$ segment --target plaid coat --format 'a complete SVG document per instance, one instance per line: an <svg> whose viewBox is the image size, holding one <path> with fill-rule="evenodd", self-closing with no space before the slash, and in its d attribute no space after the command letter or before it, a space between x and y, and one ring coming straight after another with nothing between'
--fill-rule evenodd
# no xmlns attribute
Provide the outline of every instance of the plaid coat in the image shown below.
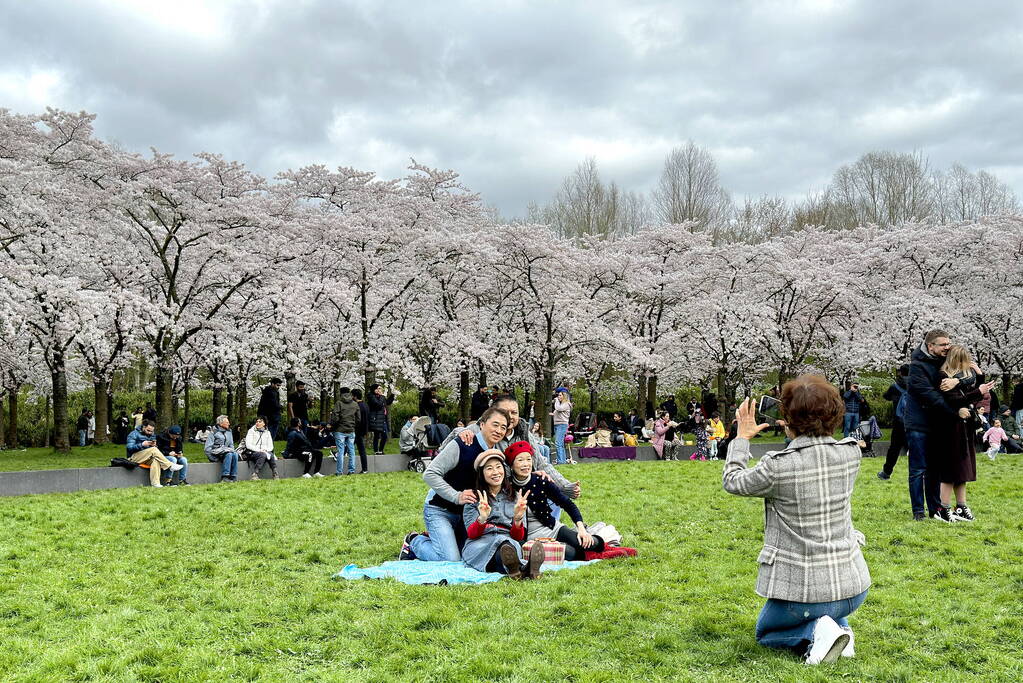
<svg viewBox="0 0 1023 683"><path fill-rule="evenodd" d="M723 475L724 490L736 495L761 497L765 499L765 543L760 555L756 592L763 597L805 603L828 602L852 597L868 589L872 580L859 546L865 543L863 535L852 526L850 501L861 458L860 451L854 438L837 442L831 437L802 436L793 440L785 450L767 453L753 469L745 467L750 458L749 441L741 438L731 442Z"/></svg>

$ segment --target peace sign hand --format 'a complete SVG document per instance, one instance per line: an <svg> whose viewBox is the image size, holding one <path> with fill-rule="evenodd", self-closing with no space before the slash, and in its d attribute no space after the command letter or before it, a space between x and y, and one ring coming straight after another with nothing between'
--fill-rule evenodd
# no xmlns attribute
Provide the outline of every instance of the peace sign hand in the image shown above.
<svg viewBox="0 0 1023 683"><path fill-rule="evenodd" d="M516 493L516 501L514 509L514 521L520 523L524 518L527 507L529 491L522 492L521 490Z"/></svg>
<svg viewBox="0 0 1023 683"><path fill-rule="evenodd" d="M488 501L487 495L482 492L477 492L478 503L477 507L479 514L479 522L484 523L489 516L492 510L491 506Z"/></svg>

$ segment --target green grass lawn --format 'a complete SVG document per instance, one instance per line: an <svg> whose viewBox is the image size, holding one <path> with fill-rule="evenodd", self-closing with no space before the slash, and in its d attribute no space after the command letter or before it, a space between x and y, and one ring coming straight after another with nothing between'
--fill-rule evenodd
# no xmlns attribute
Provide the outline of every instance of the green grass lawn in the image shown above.
<svg viewBox="0 0 1023 683"><path fill-rule="evenodd" d="M869 541L865 553L875 581L869 597L851 622L857 633L857 658L811 670L787 655L756 646L752 630L762 601L753 592L764 517L760 500L733 498L720 489L720 462L626 462L575 466L566 473L584 483L581 505L588 520L613 522L640 556L549 575L537 582L501 582L480 586L406 586L393 581L333 581L330 576L346 564L373 565L395 557L403 532L421 527L422 482L409 472L340 479L266 481L155 490L138 488L0 499L0 640L0 678L7 680L358 680L797 680L1010 681L1023 679L1023 566L1023 523L1017 506L1020 458L1004 456L993 463L982 457L979 482L969 489L977 522L957 525L910 521L903 461L889 483L875 478L879 460L865 461L855 496L854 519Z"/></svg>
<svg viewBox="0 0 1023 683"><path fill-rule="evenodd" d="M102 446L73 447L71 454L58 454L51 448L34 448L0 451L0 472L77 468L104 467L108 466L111 458L125 456L124 445L107 444ZM206 462L202 444L185 443L185 456L192 462ZM778 444L783 443L783 436L775 437L771 431L755 439L753 443ZM399 454L398 438L390 438L384 451L389 454ZM890 429L881 429L884 435L882 440L887 440ZM841 439L842 435L840 431L835 437ZM277 446L283 447L283 440ZM687 438L693 440L691 433Z"/></svg>

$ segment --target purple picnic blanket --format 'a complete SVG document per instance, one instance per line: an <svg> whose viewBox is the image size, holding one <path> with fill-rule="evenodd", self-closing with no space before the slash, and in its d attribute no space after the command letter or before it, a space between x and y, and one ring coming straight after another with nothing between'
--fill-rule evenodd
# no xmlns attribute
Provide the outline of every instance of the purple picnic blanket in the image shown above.
<svg viewBox="0 0 1023 683"><path fill-rule="evenodd" d="M578 452L580 458L593 458L623 460L632 460L636 459L636 447L621 446L619 447L606 447L580 448Z"/></svg>

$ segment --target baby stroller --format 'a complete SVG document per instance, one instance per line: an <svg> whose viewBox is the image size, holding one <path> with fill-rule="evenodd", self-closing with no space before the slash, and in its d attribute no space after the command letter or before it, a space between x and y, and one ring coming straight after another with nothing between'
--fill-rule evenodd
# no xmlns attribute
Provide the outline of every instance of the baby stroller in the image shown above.
<svg viewBox="0 0 1023 683"><path fill-rule="evenodd" d="M414 445L412 450L404 453L411 458L407 466L409 470L419 473L424 472L429 462L435 457L440 446L450 433L450 428L440 423L434 424L429 416L419 417L413 424Z"/></svg>
<svg viewBox="0 0 1023 683"><path fill-rule="evenodd" d="M875 417L871 416L870 420L864 420L859 423L857 436L861 450L861 457L877 457L872 448L873 440L881 438L882 434Z"/></svg>
<svg viewBox="0 0 1023 683"><path fill-rule="evenodd" d="M574 443L584 443L588 437L596 431L597 421L597 414L588 412L582 412L577 416L575 424L569 425L569 431L573 436Z"/></svg>

